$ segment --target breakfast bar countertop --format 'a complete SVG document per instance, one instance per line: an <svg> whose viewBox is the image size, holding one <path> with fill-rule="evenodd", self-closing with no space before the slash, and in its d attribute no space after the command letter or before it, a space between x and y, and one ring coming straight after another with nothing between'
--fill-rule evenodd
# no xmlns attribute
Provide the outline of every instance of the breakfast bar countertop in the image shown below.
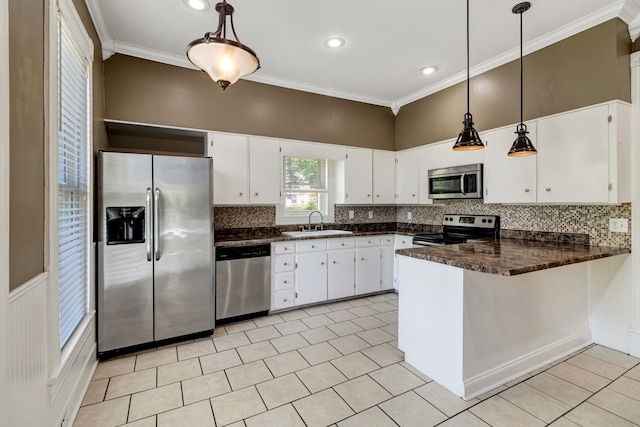
<svg viewBox="0 0 640 427"><path fill-rule="evenodd" d="M397 250L395 254L448 265L474 271L505 276L511 276L587 261L623 254L627 254L632 251L628 248L580 245L576 244L514 239L499 239L495 240L470 240L465 243L453 245L431 246Z"/></svg>

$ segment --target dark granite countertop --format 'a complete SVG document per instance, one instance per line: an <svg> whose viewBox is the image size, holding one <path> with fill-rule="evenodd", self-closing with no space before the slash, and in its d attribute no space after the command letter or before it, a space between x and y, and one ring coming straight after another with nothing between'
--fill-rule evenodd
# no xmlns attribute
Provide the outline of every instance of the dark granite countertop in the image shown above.
<svg viewBox="0 0 640 427"><path fill-rule="evenodd" d="M410 257L449 265L455 267L481 272L506 276L511 276L556 267L618 255L631 253L630 249L624 248L585 245L555 242L550 242L514 239L500 239L498 240L478 240L456 245L434 246L396 250L397 254Z"/></svg>
<svg viewBox="0 0 640 427"><path fill-rule="evenodd" d="M217 240L215 243L215 247L226 246L234 246L260 244L276 242L309 240L314 239L339 238L345 238L367 236L397 234L411 236L417 233L402 231L353 231L352 234L331 235L321 236L312 236L295 238L291 237L287 237L280 234L266 233L254 233L250 235L246 235L226 236Z"/></svg>

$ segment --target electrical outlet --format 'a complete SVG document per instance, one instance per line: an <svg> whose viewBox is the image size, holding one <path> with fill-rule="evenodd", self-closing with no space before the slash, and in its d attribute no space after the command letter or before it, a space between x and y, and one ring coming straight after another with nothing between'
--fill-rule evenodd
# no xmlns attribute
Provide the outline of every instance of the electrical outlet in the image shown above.
<svg viewBox="0 0 640 427"><path fill-rule="evenodd" d="M369 219L373 219L373 211L368 211L368 217Z"/></svg>
<svg viewBox="0 0 640 427"><path fill-rule="evenodd" d="M349 219L354 219L355 217L355 215L354 210L350 210L349 209L348 214Z"/></svg>
<svg viewBox="0 0 640 427"><path fill-rule="evenodd" d="M409 211L407 213L407 219L410 220L412 219L412 213L413 212Z"/></svg>
<svg viewBox="0 0 640 427"><path fill-rule="evenodd" d="M609 221L609 231L614 232L624 233L628 233L628 219L624 218L610 218Z"/></svg>

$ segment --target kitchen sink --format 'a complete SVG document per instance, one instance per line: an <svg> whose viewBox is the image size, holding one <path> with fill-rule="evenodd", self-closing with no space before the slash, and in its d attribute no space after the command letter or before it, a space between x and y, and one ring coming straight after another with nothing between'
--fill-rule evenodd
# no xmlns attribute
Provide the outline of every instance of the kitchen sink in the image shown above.
<svg viewBox="0 0 640 427"><path fill-rule="evenodd" d="M321 237L341 235L347 235L354 234L350 231L342 230L336 230L332 229L330 230L326 230L304 231L292 231L282 232L281 234L286 237L296 238L315 237Z"/></svg>

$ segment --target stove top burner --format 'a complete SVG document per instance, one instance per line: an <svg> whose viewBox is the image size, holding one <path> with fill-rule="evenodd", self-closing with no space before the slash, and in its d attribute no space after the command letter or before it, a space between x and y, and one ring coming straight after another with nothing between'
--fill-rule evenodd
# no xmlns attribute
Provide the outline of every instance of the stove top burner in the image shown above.
<svg viewBox="0 0 640 427"><path fill-rule="evenodd" d="M468 215L446 214L443 219L443 234L422 234L414 236L413 244L423 246L456 244L465 243L468 239L479 238L498 238L500 229L500 217L493 215Z"/></svg>

